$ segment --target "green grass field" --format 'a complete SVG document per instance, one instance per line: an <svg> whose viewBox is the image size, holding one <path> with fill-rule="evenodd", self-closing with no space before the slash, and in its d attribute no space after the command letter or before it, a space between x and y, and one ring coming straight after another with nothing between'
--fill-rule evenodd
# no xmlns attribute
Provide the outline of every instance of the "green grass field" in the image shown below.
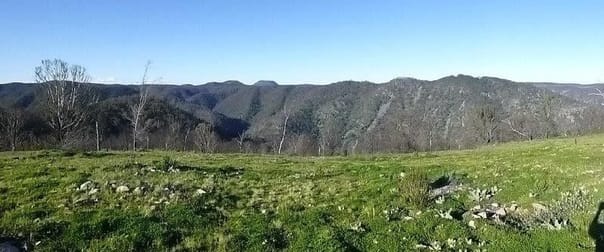
<svg viewBox="0 0 604 252"><path fill-rule="evenodd" d="M78 250L99 251L164 251L168 250L215 251L402 251L406 250L569 251L594 251L594 244L587 230L603 194L604 135L578 138L504 144L472 150L413 154L335 157L316 157L203 154L184 152L116 152L90 153L55 151L0 153L0 237L17 240L38 251ZM460 185L458 190L441 198L430 198L429 184L446 175ZM493 205L508 211L497 219L473 217L464 212ZM474 199L472 191L494 188L489 196ZM570 222L564 225L551 224L553 219ZM515 203L519 209L510 210Z"/></svg>

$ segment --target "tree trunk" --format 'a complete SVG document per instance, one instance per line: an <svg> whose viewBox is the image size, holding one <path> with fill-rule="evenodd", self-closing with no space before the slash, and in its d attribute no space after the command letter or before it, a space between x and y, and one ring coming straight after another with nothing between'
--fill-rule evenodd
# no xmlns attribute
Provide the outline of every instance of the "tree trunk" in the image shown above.
<svg viewBox="0 0 604 252"><path fill-rule="evenodd" d="M136 151L137 150L136 146L137 130L137 125L135 122L133 128L133 132L132 136L133 134L132 145L133 151Z"/></svg>
<svg viewBox="0 0 604 252"><path fill-rule="evenodd" d="M11 147L11 151L13 151L13 153L16 149L16 134L13 134L12 137Z"/></svg>
<svg viewBox="0 0 604 252"><path fill-rule="evenodd" d="M99 128L98 121L95 121L96 140L96 148L97 152L100 151L100 141Z"/></svg>
<svg viewBox="0 0 604 252"><path fill-rule="evenodd" d="M287 124L289 116L286 112L285 116L283 128L282 134L278 149L278 153L280 156L282 149L282 148L286 135Z"/></svg>

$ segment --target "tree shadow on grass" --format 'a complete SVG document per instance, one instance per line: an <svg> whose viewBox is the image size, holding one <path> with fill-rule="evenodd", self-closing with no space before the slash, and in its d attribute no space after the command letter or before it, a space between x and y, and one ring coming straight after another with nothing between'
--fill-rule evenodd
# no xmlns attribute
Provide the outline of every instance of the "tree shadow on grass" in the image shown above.
<svg viewBox="0 0 604 252"><path fill-rule="evenodd" d="M594 241L595 243L595 251L598 252L604 252L604 221L602 220L601 220L604 216L601 214L604 209L604 202L600 202L599 206L595 215L589 227L589 234Z"/></svg>

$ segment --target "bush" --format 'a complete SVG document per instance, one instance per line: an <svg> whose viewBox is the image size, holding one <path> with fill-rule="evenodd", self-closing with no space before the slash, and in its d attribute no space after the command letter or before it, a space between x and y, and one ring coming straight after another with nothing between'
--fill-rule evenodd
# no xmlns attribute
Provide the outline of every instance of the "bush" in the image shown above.
<svg viewBox="0 0 604 252"><path fill-rule="evenodd" d="M399 178L398 185L398 190L401 195L403 202L409 205L419 208L423 208L429 203L430 199L430 183L427 177L424 173L414 171L407 174L403 177Z"/></svg>
<svg viewBox="0 0 604 252"><path fill-rule="evenodd" d="M154 164L158 170L160 170L166 172L172 171L179 168L180 167L179 163L175 160L168 156L166 156L162 158L164 159L158 161L154 161Z"/></svg>

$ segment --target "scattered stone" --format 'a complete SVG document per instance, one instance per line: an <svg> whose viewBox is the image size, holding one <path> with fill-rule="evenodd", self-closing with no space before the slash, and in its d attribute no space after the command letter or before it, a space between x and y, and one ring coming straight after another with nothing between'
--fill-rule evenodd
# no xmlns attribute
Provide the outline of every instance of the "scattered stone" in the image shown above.
<svg viewBox="0 0 604 252"><path fill-rule="evenodd" d="M136 187L133 191L134 194L137 195L141 195L143 194L143 190L145 190L141 187Z"/></svg>
<svg viewBox="0 0 604 252"><path fill-rule="evenodd" d="M94 185L92 181L87 181L85 182L79 186L79 190L82 191L86 191L90 190L94 188Z"/></svg>
<svg viewBox="0 0 604 252"><path fill-rule="evenodd" d="M122 186L118 186L116 189L116 192L119 193L125 193L130 191L129 187L124 185L120 185Z"/></svg>
<svg viewBox="0 0 604 252"><path fill-rule="evenodd" d="M500 190L497 186L493 186L493 187L486 189L481 189L477 188L471 189L469 190L470 198L475 201L478 202L492 198L496 193L500 191Z"/></svg>
<svg viewBox="0 0 604 252"><path fill-rule="evenodd" d="M207 192L205 190L201 189L197 189L195 193L196 196L200 196L206 194Z"/></svg>
<svg viewBox="0 0 604 252"><path fill-rule="evenodd" d="M365 233L367 231L367 227L363 223L359 221L360 222L356 222L350 225L350 229L353 231L360 233Z"/></svg>
<svg viewBox="0 0 604 252"><path fill-rule="evenodd" d="M487 219L487 217L488 217L486 212L482 211L477 213L473 216L478 216L476 217L475 218Z"/></svg>
<svg viewBox="0 0 604 252"><path fill-rule="evenodd" d="M510 212L513 212L517 210L518 209L518 205L516 204L511 204L506 210Z"/></svg>
<svg viewBox="0 0 604 252"><path fill-rule="evenodd" d="M550 230L560 230L565 227L569 225L569 221L566 219L553 219L548 223L544 223L543 226Z"/></svg>
<svg viewBox="0 0 604 252"><path fill-rule="evenodd" d="M468 226L473 229L476 229L475 221L474 220L470 220L468 223Z"/></svg>
<svg viewBox="0 0 604 252"><path fill-rule="evenodd" d="M462 188L462 185L455 179L448 176L444 176L431 183L430 197L435 198L452 194Z"/></svg>
<svg viewBox="0 0 604 252"><path fill-rule="evenodd" d="M428 246L423 244L416 244L415 247L417 249L424 249L428 248Z"/></svg>
<svg viewBox="0 0 604 252"><path fill-rule="evenodd" d="M88 192L88 195L94 195L98 193L99 191L99 189L98 188L94 188Z"/></svg>
<svg viewBox="0 0 604 252"><path fill-rule="evenodd" d="M536 211L547 211L547 207L541 204L537 203L533 203L532 206Z"/></svg>
<svg viewBox="0 0 604 252"><path fill-rule="evenodd" d="M506 216L506 212L504 208L498 208L493 211L494 214L499 216L500 217Z"/></svg>
<svg viewBox="0 0 604 252"><path fill-rule="evenodd" d="M435 199L435 203L438 204L443 204L445 200L444 196L439 196Z"/></svg>

